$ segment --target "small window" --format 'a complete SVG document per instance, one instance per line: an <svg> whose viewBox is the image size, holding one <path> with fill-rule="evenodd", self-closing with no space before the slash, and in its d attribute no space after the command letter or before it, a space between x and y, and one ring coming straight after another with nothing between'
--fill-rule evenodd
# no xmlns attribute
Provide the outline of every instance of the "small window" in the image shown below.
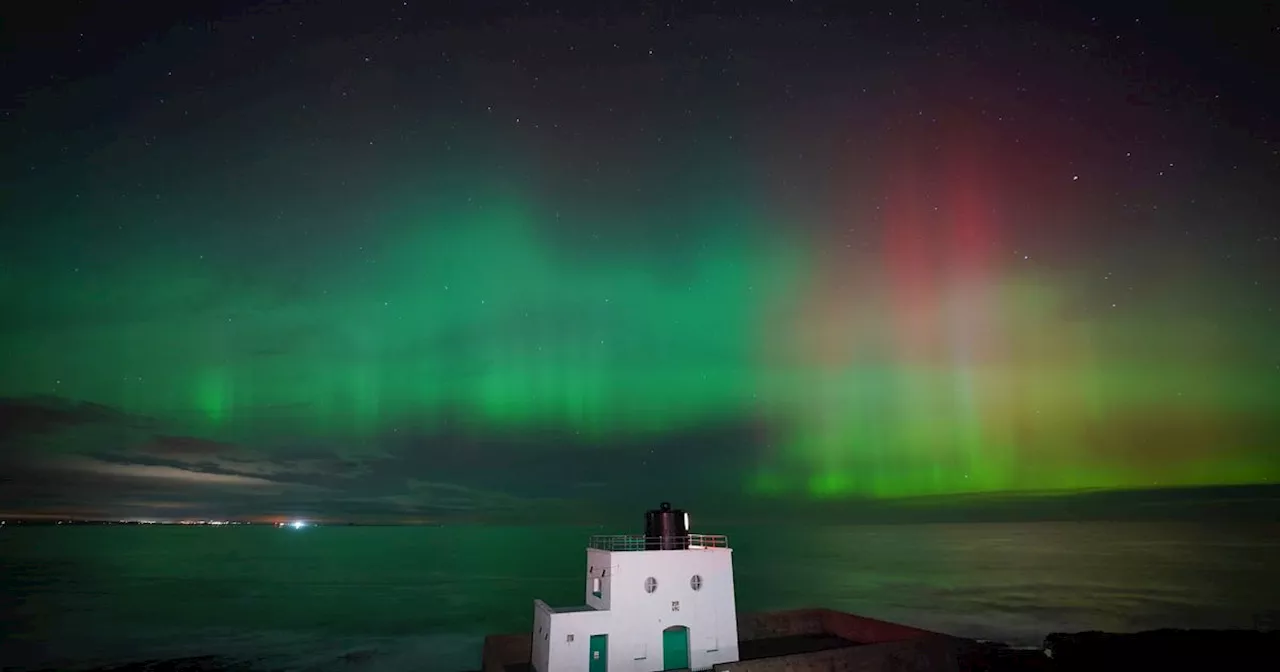
<svg viewBox="0 0 1280 672"><path fill-rule="evenodd" d="M644 586L645 592L651 594L655 592L657 587L657 582L656 578L652 577L645 578Z"/></svg>
<svg viewBox="0 0 1280 672"><path fill-rule="evenodd" d="M696 574L691 577L690 582L690 587L695 591L699 591L703 584L703 580L701 576Z"/></svg>
<svg viewBox="0 0 1280 672"><path fill-rule="evenodd" d="M571 633L566 635L566 642L570 643L574 641L574 634Z"/></svg>

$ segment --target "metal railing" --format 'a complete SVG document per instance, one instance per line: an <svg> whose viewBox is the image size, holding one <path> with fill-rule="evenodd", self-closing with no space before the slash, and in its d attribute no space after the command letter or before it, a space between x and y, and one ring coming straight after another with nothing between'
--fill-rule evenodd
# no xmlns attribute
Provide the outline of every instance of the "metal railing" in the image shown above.
<svg viewBox="0 0 1280 672"><path fill-rule="evenodd" d="M695 534L691 533L684 536L668 537L647 537L640 535L592 535L589 540L588 548L610 551L635 551L728 548L727 535Z"/></svg>

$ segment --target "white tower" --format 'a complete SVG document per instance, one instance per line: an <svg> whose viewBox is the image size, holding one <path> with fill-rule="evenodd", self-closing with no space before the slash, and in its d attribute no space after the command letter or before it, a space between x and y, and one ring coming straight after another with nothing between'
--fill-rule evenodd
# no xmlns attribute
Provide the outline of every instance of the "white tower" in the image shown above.
<svg viewBox="0 0 1280 672"><path fill-rule="evenodd" d="M724 535L690 534L688 514L663 503L660 508L646 513L645 535L595 535L588 544L584 605L556 608L536 599L531 654L532 666L539 672L654 672L664 670L710 670L716 663L737 662L739 653L731 550Z"/></svg>

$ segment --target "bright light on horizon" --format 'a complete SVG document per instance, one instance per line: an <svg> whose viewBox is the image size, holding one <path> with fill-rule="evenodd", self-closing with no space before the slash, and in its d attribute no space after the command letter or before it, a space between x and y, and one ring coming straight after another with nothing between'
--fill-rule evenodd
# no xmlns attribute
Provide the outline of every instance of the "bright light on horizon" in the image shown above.
<svg viewBox="0 0 1280 672"><path fill-rule="evenodd" d="M307 522L298 520L292 522L291 525L294 529L301 529L305 527Z"/></svg>

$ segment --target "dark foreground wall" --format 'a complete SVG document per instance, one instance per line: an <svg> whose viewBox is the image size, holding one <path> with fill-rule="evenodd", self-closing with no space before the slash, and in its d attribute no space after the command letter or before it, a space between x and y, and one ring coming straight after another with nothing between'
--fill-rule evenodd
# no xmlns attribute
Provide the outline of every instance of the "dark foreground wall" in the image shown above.
<svg viewBox="0 0 1280 672"><path fill-rule="evenodd" d="M830 634L858 644L867 644L893 642L929 637L945 636L939 633L823 608L767 612L739 613L738 618L739 640L746 641L805 635Z"/></svg>
<svg viewBox="0 0 1280 672"><path fill-rule="evenodd" d="M1169 629L1126 634L1090 632L1068 634L1056 633L1046 637L1045 649L1056 666L1052 669L1097 671L1102 670L1250 670L1280 669L1280 631L1226 631Z"/></svg>
<svg viewBox="0 0 1280 672"><path fill-rule="evenodd" d="M846 646L819 651L769 657L717 665L713 670L729 672L949 672L961 670L977 643L929 631L827 609L803 609L786 611L739 614L739 640L746 641L813 635L835 636L850 643Z"/></svg>
<svg viewBox="0 0 1280 672"><path fill-rule="evenodd" d="M485 636L482 658L482 672L506 672L513 668L518 669L522 666L526 669L532 669L531 662L531 633L520 633L516 634L497 634Z"/></svg>
<svg viewBox="0 0 1280 672"><path fill-rule="evenodd" d="M716 665L713 669L718 672L957 672L965 669L962 664L967 651L966 642L948 637L931 637L919 639L877 644L872 644Z"/></svg>

